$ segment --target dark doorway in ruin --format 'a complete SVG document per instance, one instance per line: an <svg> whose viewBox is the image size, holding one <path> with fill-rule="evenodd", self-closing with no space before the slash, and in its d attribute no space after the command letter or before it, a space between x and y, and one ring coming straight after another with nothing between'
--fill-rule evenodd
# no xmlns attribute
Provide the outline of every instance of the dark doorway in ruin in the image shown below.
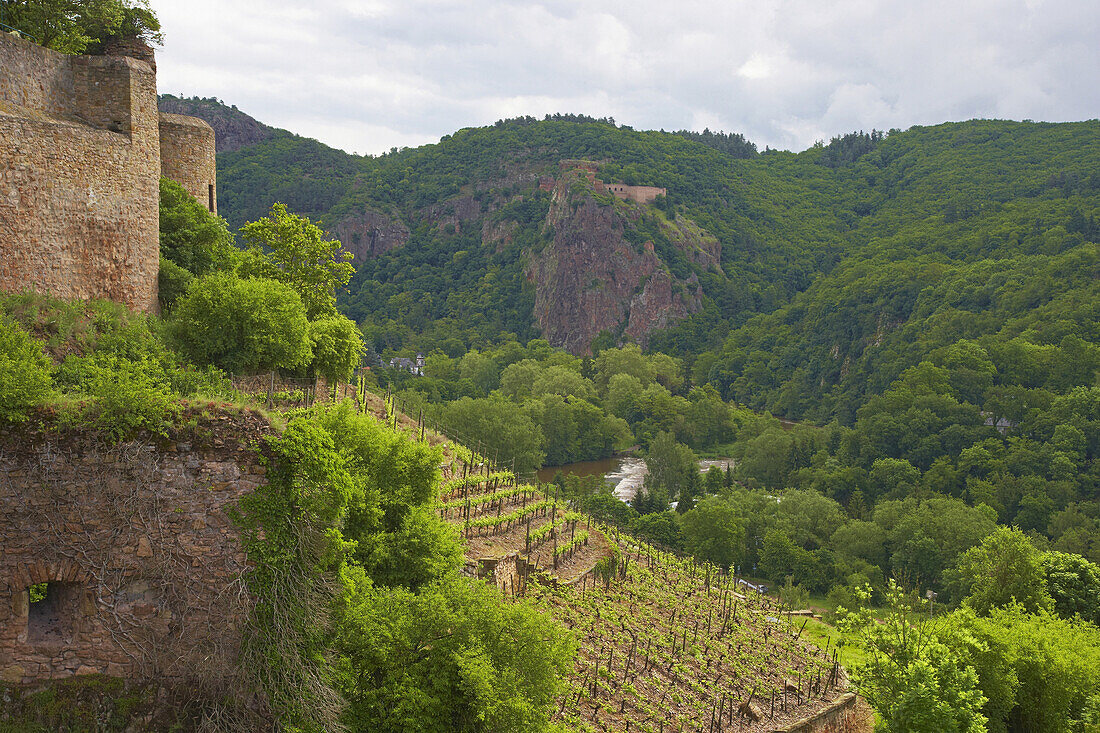
<svg viewBox="0 0 1100 733"><path fill-rule="evenodd" d="M208 208L210 212L214 212L215 210L214 200L215 192L214 184L208 184Z"/></svg>
<svg viewBox="0 0 1100 733"><path fill-rule="evenodd" d="M76 630L76 623L78 616L82 589L79 584L62 582L49 582L31 586L28 590L28 642L32 644L61 645L71 643Z"/></svg>

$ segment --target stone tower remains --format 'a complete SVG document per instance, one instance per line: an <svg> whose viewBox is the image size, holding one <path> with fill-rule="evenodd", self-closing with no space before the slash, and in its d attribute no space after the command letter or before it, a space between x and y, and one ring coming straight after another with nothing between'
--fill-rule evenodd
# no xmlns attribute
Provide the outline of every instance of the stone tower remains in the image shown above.
<svg viewBox="0 0 1100 733"><path fill-rule="evenodd" d="M46 49L6 33L0 33L0 290L11 292L31 290L69 299L107 298L147 312L156 310L159 261L159 178L162 174L180 182L198 200L216 212L214 132L203 120L158 113L155 71L148 53L143 60L127 56L70 56Z"/></svg>

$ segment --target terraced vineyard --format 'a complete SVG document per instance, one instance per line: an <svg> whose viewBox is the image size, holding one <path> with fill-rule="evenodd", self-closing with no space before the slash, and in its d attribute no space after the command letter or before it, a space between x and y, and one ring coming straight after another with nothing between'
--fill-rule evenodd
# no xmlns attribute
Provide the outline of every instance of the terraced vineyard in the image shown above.
<svg viewBox="0 0 1100 733"><path fill-rule="evenodd" d="M533 572L560 582L572 582L591 571L598 561L609 554L611 546L604 532L593 526L590 517L570 510L563 501L535 486L516 483L511 473L500 472L487 475L451 479L441 489L439 515L459 528L466 541L466 554L468 565L482 568L478 573L484 575L484 566L488 564L496 568L502 562L509 564L506 572L496 572L496 581L507 595L521 595Z"/></svg>
<svg viewBox="0 0 1100 733"><path fill-rule="evenodd" d="M578 731L631 731L658 733L677 731L770 731L815 713L847 691L847 678L833 650L813 647L801 635L802 618L789 616L774 600L751 591L741 593L736 579L716 568L672 556L592 522L540 488L516 483L509 472L453 478L442 486L438 512L464 534L468 569L498 585L507 596L525 596L576 633L580 647L567 687L558 700L558 719Z"/></svg>
<svg viewBox="0 0 1100 733"><path fill-rule="evenodd" d="M567 692L559 698L559 718L578 731L771 731L815 713L846 692L847 679L832 650L817 649L798 637L802 620L790 617L769 598L754 593L738 593L734 577L660 552L622 536L612 543L613 554L578 584L530 586L528 595L577 634L581 644Z"/></svg>

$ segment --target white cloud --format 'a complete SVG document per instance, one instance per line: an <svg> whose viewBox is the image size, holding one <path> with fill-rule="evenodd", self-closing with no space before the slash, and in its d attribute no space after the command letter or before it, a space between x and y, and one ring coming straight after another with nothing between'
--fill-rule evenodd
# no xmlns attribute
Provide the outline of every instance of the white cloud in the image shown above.
<svg viewBox="0 0 1100 733"><path fill-rule="evenodd" d="M502 116L570 112L612 116L637 128L710 128L741 132L759 144L798 149L853 129L883 129L977 117L1067 120L1097 117L1100 105L1096 74L1100 67L1100 5L1072 0L845 0L684 0L680 2L547 0L319 0L306 4L287 1L152 0L165 30L166 44L158 56L161 91L218 97L265 121L352 151L373 152L430 142L461 127L487 124Z"/></svg>

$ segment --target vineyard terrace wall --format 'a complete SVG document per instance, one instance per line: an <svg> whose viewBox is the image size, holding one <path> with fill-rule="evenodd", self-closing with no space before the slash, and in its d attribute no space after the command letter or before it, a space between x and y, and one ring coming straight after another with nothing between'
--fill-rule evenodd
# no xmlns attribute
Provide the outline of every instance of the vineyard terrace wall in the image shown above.
<svg viewBox="0 0 1100 733"><path fill-rule="evenodd" d="M265 483L265 469L254 446L270 429L267 422L249 413L198 420L198 426L169 440L106 445L92 433L67 431L42 423L0 429L0 683L24 685L94 673L189 690L226 690L234 678L243 630L253 604L241 578L247 564L239 533L228 514L241 497Z"/></svg>
<svg viewBox="0 0 1100 733"><path fill-rule="evenodd" d="M157 277L159 266L159 178L162 171L177 179L205 205L215 208L213 132L205 122L168 115L162 129L151 51L143 60L126 56L70 56L46 49L7 33L0 33L0 290L14 292L33 290L68 299L108 298L147 312L157 308Z"/></svg>
<svg viewBox="0 0 1100 733"><path fill-rule="evenodd" d="M873 716L866 704L854 693L846 693L815 714L781 729L776 729L771 733L873 733Z"/></svg>

